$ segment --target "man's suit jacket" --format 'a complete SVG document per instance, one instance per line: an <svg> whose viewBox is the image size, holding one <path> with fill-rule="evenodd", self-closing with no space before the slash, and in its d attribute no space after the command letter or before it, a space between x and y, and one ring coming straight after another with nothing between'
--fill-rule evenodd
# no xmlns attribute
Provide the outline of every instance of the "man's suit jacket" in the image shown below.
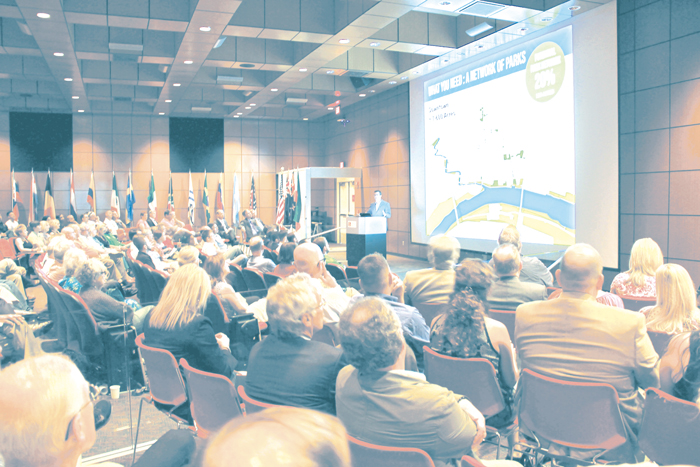
<svg viewBox="0 0 700 467"><path fill-rule="evenodd" d="M400 371L360 373L355 367L348 365L339 372L336 387L336 401L337 415L351 436L379 445L417 448L427 451L437 466L444 466L451 460L471 453L471 446L476 433L476 426L457 403L461 397L443 387L426 382L423 376L415 372Z"/></svg>
<svg viewBox="0 0 700 467"><path fill-rule="evenodd" d="M136 255L136 260L137 260L144 264L149 266L154 269L156 269L156 267L151 257L146 253L142 251L141 251Z"/></svg>
<svg viewBox="0 0 700 467"><path fill-rule="evenodd" d="M454 269L442 270L432 268L410 271L406 273L404 281L405 287L405 297L411 299L406 302L413 305L430 302L447 303L454 289L455 273Z"/></svg>
<svg viewBox="0 0 700 467"><path fill-rule="evenodd" d="M147 223L149 227L156 227L158 225L155 219L149 217L147 220Z"/></svg>
<svg viewBox="0 0 700 467"><path fill-rule="evenodd" d="M604 382L614 386L619 396L622 415L629 428L628 433L634 445L641 419L643 399L637 388L659 387L658 358L646 330L645 318L642 314L600 304L590 295L565 291L559 298L547 301L527 303L517 307L514 341L522 367L547 376L574 381Z"/></svg>
<svg viewBox="0 0 700 467"><path fill-rule="evenodd" d="M368 213L373 217L382 217L391 218L391 209L390 204L386 201L381 201L379 205L372 203L369 208Z"/></svg>
<svg viewBox="0 0 700 467"><path fill-rule="evenodd" d="M245 385L246 392L253 398L268 403L308 408L335 415L335 384L338 373L344 365L341 361L342 351L327 344L298 337L280 338L274 333L252 347L247 367L247 375Z"/></svg>
<svg viewBox="0 0 700 467"><path fill-rule="evenodd" d="M256 218L249 219L244 219L241 221L241 225L244 229L246 234L246 240L248 241L255 236L261 235L264 229L264 226L260 220ZM253 230L253 223L258 230L255 233Z"/></svg>
<svg viewBox="0 0 700 467"><path fill-rule="evenodd" d="M508 276L501 278L492 284L487 298L492 308L498 309L515 310L520 304L540 300L546 300L548 296L546 287L542 285L528 282L522 282L517 276Z"/></svg>

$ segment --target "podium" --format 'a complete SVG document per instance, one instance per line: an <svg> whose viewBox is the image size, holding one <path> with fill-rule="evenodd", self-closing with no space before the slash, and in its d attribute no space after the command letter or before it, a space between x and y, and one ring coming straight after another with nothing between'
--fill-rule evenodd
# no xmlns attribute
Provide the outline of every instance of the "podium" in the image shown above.
<svg viewBox="0 0 700 467"><path fill-rule="evenodd" d="M352 266L356 266L363 257L376 252L381 254L386 257L386 243L387 219L383 217L359 217L351 216L346 218L346 236L347 246L346 253L348 265Z"/></svg>

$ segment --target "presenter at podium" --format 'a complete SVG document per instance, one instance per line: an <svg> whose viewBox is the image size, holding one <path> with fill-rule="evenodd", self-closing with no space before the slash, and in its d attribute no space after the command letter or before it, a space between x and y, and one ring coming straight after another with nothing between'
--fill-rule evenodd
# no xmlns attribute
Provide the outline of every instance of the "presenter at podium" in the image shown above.
<svg viewBox="0 0 700 467"><path fill-rule="evenodd" d="M382 195L381 191L377 190L374 193L374 197L375 203L371 204L369 209L368 214L373 217L383 217L387 218L387 219L391 217L391 208L389 203L382 200Z"/></svg>

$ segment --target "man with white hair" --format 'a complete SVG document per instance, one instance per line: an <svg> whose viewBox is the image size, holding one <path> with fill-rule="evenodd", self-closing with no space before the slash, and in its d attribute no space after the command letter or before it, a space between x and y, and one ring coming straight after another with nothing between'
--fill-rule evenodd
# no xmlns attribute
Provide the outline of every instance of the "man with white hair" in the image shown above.
<svg viewBox="0 0 700 467"><path fill-rule="evenodd" d="M324 343L311 340L314 333L322 329L324 323L323 302L320 282L306 274L298 273L284 279L268 290L266 306L270 333L268 337L253 347L247 364L246 392L255 399L274 404L309 408L335 415L335 382L339 371L344 365L341 361L342 351Z"/></svg>
<svg viewBox="0 0 700 467"><path fill-rule="evenodd" d="M647 333L644 315L596 302L597 291L601 289L604 279L602 272L602 259L594 248L586 244L576 244L566 250L556 277L563 290L558 299L521 304L516 310L515 331L515 345L522 368L531 370L542 375L571 381L608 383L615 388L619 397L619 407L627 428L628 442L604 457L608 460L635 462L635 456L640 454L635 440L640 426L644 399L640 389L659 387L658 356Z"/></svg>
<svg viewBox="0 0 700 467"><path fill-rule="evenodd" d="M430 239L428 255L428 259L433 267L426 269L416 270L407 272L404 279L405 289L405 302L415 306L424 303L447 303L454 289L455 277L454 267L460 256L460 245L457 239L446 235L438 235Z"/></svg>
<svg viewBox="0 0 700 467"><path fill-rule="evenodd" d="M258 236L251 238L249 245L251 256L247 259L246 267L260 271L262 273L269 272L273 272L276 266L272 260L263 256L264 246L264 242L262 238Z"/></svg>
<svg viewBox="0 0 700 467"><path fill-rule="evenodd" d="M514 244L506 243L497 247L492 254L493 267L499 279L493 283L489 290L487 298L492 308L502 310L515 310L517 306L523 303L540 300L546 300L548 295L546 287L541 284L520 281L519 277L523 266L519 252Z"/></svg>
<svg viewBox="0 0 700 467"><path fill-rule="evenodd" d="M68 240L61 240L53 247L53 255L54 261L50 267L47 274L48 278L58 283L65 275L63 263L64 256L73 245Z"/></svg>

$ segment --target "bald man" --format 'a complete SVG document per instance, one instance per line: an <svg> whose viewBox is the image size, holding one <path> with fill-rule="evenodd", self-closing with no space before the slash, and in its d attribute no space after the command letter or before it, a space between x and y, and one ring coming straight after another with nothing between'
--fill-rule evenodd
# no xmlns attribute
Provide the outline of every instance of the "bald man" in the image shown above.
<svg viewBox="0 0 700 467"><path fill-rule="evenodd" d="M488 300L492 308L500 310L515 310L519 304L540 300L546 300L548 295L546 287L541 284L520 281L520 276L523 266L519 250L513 244L503 244L495 249L492 256L493 267L498 277L489 290Z"/></svg>
<svg viewBox="0 0 700 467"><path fill-rule="evenodd" d="M658 357L646 332L645 317L641 314L597 303L596 296L603 284L602 261L598 252L591 245L577 244L567 248L556 277L563 290L560 297L549 301L528 303L519 306L516 311L515 344L522 367L543 375L572 381L609 383L615 388L619 396L621 413L628 430L628 443L606 455L605 459L633 463L640 454L636 441L643 408L643 398L638 389L659 386Z"/></svg>

